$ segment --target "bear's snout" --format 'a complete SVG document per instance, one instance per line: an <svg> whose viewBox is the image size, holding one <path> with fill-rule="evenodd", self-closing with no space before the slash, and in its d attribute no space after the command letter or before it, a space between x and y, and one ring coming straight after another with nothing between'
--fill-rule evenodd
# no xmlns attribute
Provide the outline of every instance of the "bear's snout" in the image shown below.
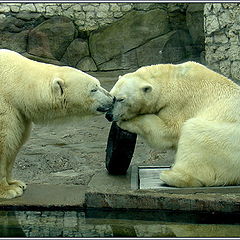
<svg viewBox="0 0 240 240"><path fill-rule="evenodd" d="M110 102L106 104L98 107L97 110L98 111L104 113L105 113L112 110L113 106L113 104L114 103Z"/></svg>
<svg viewBox="0 0 240 240"><path fill-rule="evenodd" d="M107 105L107 106L98 107L97 110L98 112L102 112L103 113L108 112L111 108L112 106L111 105Z"/></svg>
<svg viewBox="0 0 240 240"><path fill-rule="evenodd" d="M105 113L112 110L113 107L114 99L106 90L102 90L104 91L104 95L105 99L104 103L100 103L102 104L96 108L98 109L96 109L98 112Z"/></svg>

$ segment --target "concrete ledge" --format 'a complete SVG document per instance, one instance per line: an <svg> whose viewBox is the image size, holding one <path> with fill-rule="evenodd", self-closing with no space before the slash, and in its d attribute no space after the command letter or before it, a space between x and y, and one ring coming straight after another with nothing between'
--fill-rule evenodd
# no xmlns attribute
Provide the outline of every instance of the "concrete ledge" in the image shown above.
<svg viewBox="0 0 240 240"><path fill-rule="evenodd" d="M240 212L240 193L239 188L224 188L214 189L214 192L211 192L211 188L185 189L167 189L155 190L131 190L131 177L129 172L126 176L112 176L105 172L101 172L93 177L87 188L85 199L87 208L99 208L122 209L166 210L196 211L215 212Z"/></svg>
<svg viewBox="0 0 240 240"><path fill-rule="evenodd" d="M23 196L13 199L8 200L4 199L0 199L0 209L11 209L15 208L19 210L20 209L37 209L48 208L46 209L55 208L64 208L68 209L75 208L80 209L85 207L85 187L81 186L73 185L60 185L38 184L29 185L23 195Z"/></svg>
<svg viewBox="0 0 240 240"><path fill-rule="evenodd" d="M23 210L23 209L32 210L55 209L68 210L75 209L79 210L97 208L113 210L129 209L138 210L165 210L182 211L232 213L240 213L240 194L239 187L235 188L222 187L213 191L211 188L183 189L164 189L148 190L130 189L132 184L130 171L125 176L113 176L108 174L106 170L94 176L87 187L75 185L59 185L35 184L29 185L23 196L10 200L0 199L0 209Z"/></svg>

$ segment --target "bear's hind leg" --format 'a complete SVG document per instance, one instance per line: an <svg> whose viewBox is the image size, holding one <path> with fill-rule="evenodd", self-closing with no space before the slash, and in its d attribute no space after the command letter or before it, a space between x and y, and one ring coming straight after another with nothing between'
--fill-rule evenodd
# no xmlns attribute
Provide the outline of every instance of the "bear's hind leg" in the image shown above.
<svg viewBox="0 0 240 240"><path fill-rule="evenodd" d="M200 118L194 118L189 120L184 124L178 144L178 149L175 158L175 162L171 170L164 172L160 175L161 180L172 186L183 187L216 186L240 184L240 176L239 172L240 164L240 124L235 122L214 121L210 121Z"/></svg>
<svg viewBox="0 0 240 240"><path fill-rule="evenodd" d="M173 170L168 170L162 171L160 175L160 179L165 183L170 186L181 187L200 187L204 185L197 179L184 172L175 170L176 169L171 169Z"/></svg>

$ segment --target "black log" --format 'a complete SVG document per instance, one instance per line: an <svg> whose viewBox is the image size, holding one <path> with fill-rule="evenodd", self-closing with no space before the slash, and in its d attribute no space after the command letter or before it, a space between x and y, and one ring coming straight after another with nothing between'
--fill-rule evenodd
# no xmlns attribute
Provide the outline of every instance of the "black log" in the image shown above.
<svg viewBox="0 0 240 240"><path fill-rule="evenodd" d="M111 126L108 138L106 153L106 167L109 173L112 174L117 175L121 175L126 174L127 171L131 161L134 151L136 143L137 135L133 133L131 133L122 129L117 126L116 122L113 122Z"/></svg>

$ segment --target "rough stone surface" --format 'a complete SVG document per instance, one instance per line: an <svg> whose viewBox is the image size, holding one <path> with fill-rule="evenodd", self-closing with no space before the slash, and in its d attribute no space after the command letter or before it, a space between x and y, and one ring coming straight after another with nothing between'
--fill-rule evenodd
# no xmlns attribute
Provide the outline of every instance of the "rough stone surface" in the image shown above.
<svg viewBox="0 0 240 240"><path fill-rule="evenodd" d="M203 13L203 4L199 3L195 4L190 4L187 9L186 14L186 23L194 45L195 44L203 45L204 41L204 25L202 19L204 18ZM202 48L204 47L202 46L201 46Z"/></svg>
<svg viewBox="0 0 240 240"><path fill-rule="evenodd" d="M87 56L87 57L82 58L78 63L76 67L77 68L83 71L97 71L97 68L95 63L92 58Z"/></svg>
<svg viewBox="0 0 240 240"><path fill-rule="evenodd" d="M139 46L145 42L150 39L166 33L170 30L168 23L167 16L167 12L160 9L156 9L148 12L141 12L133 11L123 17L120 21L116 22L109 26L97 32L91 33L89 41L90 49L93 58L97 64L100 64L108 61L112 58L124 53L130 50ZM111 51L108 50L109 46L111 46Z"/></svg>
<svg viewBox="0 0 240 240"><path fill-rule="evenodd" d="M26 52L22 53L22 55L26 57L35 61L46 63L48 63L58 65L66 65L61 62L57 60L44 57L40 57L35 55L32 55Z"/></svg>
<svg viewBox="0 0 240 240"><path fill-rule="evenodd" d="M29 33L28 48L28 53L42 57L52 58L60 60L70 43L73 41L76 34L76 30L74 25L71 20L65 17L55 17L46 21L39 25L35 28Z"/></svg>
<svg viewBox="0 0 240 240"><path fill-rule="evenodd" d="M150 190L131 190L131 177L129 172L127 176L111 176L104 172L95 175L90 182L86 191L86 206L90 208L128 209L162 210L185 211L212 212L233 212L238 211L240 203L239 187L231 188L233 187L213 188L208 187L206 188L183 188L185 189L176 188L157 190L152 189ZM231 197L235 195L235 199Z"/></svg>
<svg viewBox="0 0 240 240"><path fill-rule="evenodd" d="M150 51L153 56L149 56L137 53L142 51L144 45L148 46L148 42L166 34L163 38L165 42L171 42L171 39L165 40L171 30L190 32L189 39L198 39L195 43L178 48L176 56L174 56L175 52L171 50L171 57L162 62L173 62L180 57L182 52L186 50L186 54L189 58L184 58L185 54L182 54L182 58L178 61L193 60L204 62L200 56L204 56L203 51L203 42L198 31L204 31L198 26L202 26L203 20L200 16L202 13L201 4L196 5L181 3L66 3L0 3L0 30L2 34L0 38L0 46L14 50L39 61L63 65L67 65L88 71L95 71L100 70L105 71L135 69L142 66L141 61L145 64L157 64L159 56L158 52ZM224 40L224 36L219 36L217 41L227 41L227 34ZM144 58L157 60L148 63ZM159 47L165 44L159 41ZM27 33L27 36L22 36L23 33ZM229 32L231 36L234 34ZM179 42L177 38L175 42Z"/></svg>
<svg viewBox="0 0 240 240"><path fill-rule="evenodd" d="M236 2L237 3L208 3L204 4L204 17L205 40L206 62L207 65L214 70L238 82L240 80L239 61L239 51L240 37L239 39L240 21L239 14L240 8L240 4Z"/></svg>
<svg viewBox="0 0 240 240"><path fill-rule="evenodd" d="M178 62L186 60L187 56L186 47L191 45L191 39L188 33L184 31L178 30L180 31L172 31L167 34L164 35L153 39L148 42L137 49L137 57L139 66L144 66L159 63L178 63Z"/></svg>
<svg viewBox="0 0 240 240"><path fill-rule="evenodd" d="M27 42L28 30L17 33L14 33L4 32L0 34L0 48L4 48L12 50L20 53L25 52L25 50L27 46Z"/></svg>
<svg viewBox="0 0 240 240"><path fill-rule="evenodd" d="M89 52L88 45L87 41L85 41L79 38L77 38L71 42L61 60L62 62L67 64L73 67L75 67L80 60L87 56L89 56Z"/></svg>
<svg viewBox="0 0 240 240"><path fill-rule="evenodd" d="M0 21L1 25L0 26L0 31L17 32L19 32L23 30L21 29L23 26L25 22L23 20L15 18L16 17L7 17L6 19L4 18L3 17Z"/></svg>
<svg viewBox="0 0 240 240"><path fill-rule="evenodd" d="M125 53L123 53L115 57L110 60L99 65L98 66L98 67L100 71L108 70L112 70L129 69L137 69L139 65L138 66L138 61L137 57L136 48Z"/></svg>

